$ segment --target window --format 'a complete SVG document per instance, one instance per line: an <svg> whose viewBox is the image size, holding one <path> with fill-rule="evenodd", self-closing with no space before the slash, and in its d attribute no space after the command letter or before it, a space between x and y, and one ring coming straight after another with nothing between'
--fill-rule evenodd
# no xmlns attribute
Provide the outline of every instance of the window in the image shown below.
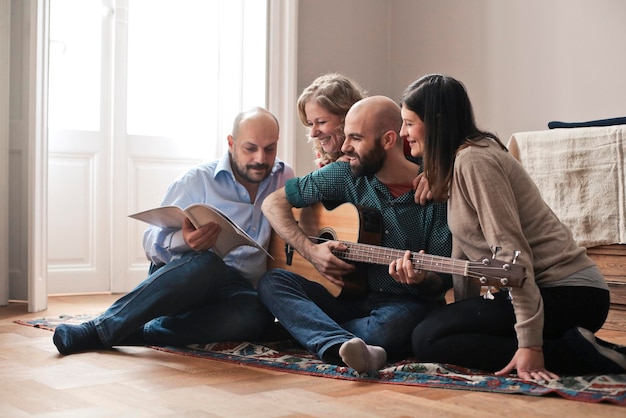
<svg viewBox="0 0 626 418"><path fill-rule="evenodd" d="M266 106L267 52L267 2L256 0L51 0L49 126L54 130L108 131L106 124L122 125L125 129L109 130L121 134L179 139L181 144L199 141L212 143L207 159L219 156L225 149L225 138L238 111L257 105Z"/></svg>

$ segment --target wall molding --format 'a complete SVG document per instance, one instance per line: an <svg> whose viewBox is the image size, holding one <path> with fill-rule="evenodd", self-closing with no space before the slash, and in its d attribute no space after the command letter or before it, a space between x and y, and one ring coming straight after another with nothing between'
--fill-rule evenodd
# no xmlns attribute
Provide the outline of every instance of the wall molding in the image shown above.
<svg viewBox="0 0 626 418"><path fill-rule="evenodd" d="M290 164L296 171L296 122L297 75L298 11L298 0L269 0L268 27L269 32L268 59L268 108L278 118L280 125L279 157Z"/></svg>

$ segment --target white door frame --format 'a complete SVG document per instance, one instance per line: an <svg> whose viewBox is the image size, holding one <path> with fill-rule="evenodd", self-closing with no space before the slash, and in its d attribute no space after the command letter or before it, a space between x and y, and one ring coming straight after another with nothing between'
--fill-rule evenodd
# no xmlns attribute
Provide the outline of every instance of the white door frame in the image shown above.
<svg viewBox="0 0 626 418"><path fill-rule="evenodd" d="M49 0L30 0L30 9L29 20L30 26L28 60L29 64L28 85L28 138L29 162L27 231L28 247L28 312L37 312L47 309L47 186L48 182L47 169L48 154L47 121L48 62L49 16Z"/></svg>
<svg viewBox="0 0 626 418"><path fill-rule="evenodd" d="M10 27L11 5L10 0L0 0L0 306L7 306L9 298L9 117L10 73Z"/></svg>

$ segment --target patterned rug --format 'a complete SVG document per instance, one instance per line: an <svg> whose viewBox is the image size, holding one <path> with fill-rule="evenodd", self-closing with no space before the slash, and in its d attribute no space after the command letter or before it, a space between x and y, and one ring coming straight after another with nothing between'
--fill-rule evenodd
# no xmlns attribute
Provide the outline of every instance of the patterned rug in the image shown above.
<svg viewBox="0 0 626 418"><path fill-rule="evenodd" d="M150 347L160 351L221 361L250 366L320 377L384 384L396 384L462 390L469 390L509 394L522 394L535 396L550 395L557 395L567 399L585 402L607 402L626 407L626 374L614 375L564 376L557 380L548 382L527 381L513 377L498 377L472 370L450 365L434 363L420 363L408 360L388 365L375 376L371 377L364 374L359 374L350 368L323 363L294 342L284 341L280 342L259 344L246 342L240 343L219 343L181 347ZM14 321L19 324L51 330L61 323L78 324L93 318L89 315L65 315L58 317Z"/></svg>

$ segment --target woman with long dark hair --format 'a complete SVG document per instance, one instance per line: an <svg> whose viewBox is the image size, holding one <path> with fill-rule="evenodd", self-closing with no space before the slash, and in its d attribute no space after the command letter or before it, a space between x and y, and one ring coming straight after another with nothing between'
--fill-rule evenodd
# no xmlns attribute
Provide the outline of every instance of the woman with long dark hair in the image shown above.
<svg viewBox="0 0 626 418"><path fill-rule="evenodd" d="M420 78L407 87L401 100L403 123L401 134L409 142L413 157L422 156L425 174L435 199L448 201L448 223L453 236L453 258L473 260L492 254L499 260L516 263L525 267L526 279L522 287L493 289L481 296L480 281L457 276L454 282L455 302L434 311L415 328L412 337L413 353L421 361L442 362L489 371L502 375L515 371L523 379L557 379L557 374L626 373L626 357L611 344L596 338L593 333L601 328L607 316L610 302L608 286L600 271L586 253L586 249L576 244L570 231L544 202L538 189L524 169L510 154L495 134L478 129L470 100L463 84L451 77L435 74ZM396 261L395 279L402 281L410 280L414 272L408 255Z"/></svg>

